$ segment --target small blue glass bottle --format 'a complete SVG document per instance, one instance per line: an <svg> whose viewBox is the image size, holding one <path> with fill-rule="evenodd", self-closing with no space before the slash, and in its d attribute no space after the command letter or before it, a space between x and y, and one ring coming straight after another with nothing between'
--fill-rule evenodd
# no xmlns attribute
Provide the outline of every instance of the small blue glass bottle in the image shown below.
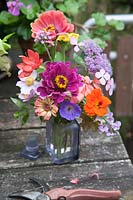
<svg viewBox="0 0 133 200"><path fill-rule="evenodd" d="M31 160L35 160L40 157L41 153L39 150L39 144L37 136L31 136L27 139L24 149L23 148L22 152L20 152L20 156L25 157Z"/></svg>

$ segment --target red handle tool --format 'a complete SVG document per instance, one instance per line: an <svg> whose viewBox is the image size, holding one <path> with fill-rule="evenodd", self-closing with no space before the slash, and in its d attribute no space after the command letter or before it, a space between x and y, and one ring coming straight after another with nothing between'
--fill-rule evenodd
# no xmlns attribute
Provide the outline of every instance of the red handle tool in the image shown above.
<svg viewBox="0 0 133 200"><path fill-rule="evenodd" d="M52 200L83 200L118 200L121 196L121 191L117 190L108 191L85 189L74 189L68 190L61 188L56 188L44 193L47 194L50 198Z"/></svg>

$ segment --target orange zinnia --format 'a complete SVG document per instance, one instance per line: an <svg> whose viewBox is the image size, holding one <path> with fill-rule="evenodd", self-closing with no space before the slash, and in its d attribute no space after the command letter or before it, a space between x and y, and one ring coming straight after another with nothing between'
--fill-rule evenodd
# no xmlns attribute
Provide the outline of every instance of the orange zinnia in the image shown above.
<svg viewBox="0 0 133 200"><path fill-rule="evenodd" d="M86 96L86 104L84 106L84 111L85 111L87 115L92 116L96 116L94 115L100 116L104 116L107 112L107 107L111 104L111 100L106 97L102 95L102 93L100 89L94 89L93 91Z"/></svg>

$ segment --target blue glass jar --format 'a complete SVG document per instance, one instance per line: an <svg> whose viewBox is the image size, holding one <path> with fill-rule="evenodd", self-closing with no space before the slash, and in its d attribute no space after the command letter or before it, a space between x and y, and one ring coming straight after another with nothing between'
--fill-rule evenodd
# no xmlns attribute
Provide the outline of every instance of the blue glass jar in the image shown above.
<svg viewBox="0 0 133 200"><path fill-rule="evenodd" d="M76 120L58 123L56 122L54 118L51 118L46 124L46 139L45 137L46 150L51 157L52 158L52 162L56 164L61 164L71 162L78 159L79 157L79 146L80 138L79 140L80 134L80 127Z"/></svg>

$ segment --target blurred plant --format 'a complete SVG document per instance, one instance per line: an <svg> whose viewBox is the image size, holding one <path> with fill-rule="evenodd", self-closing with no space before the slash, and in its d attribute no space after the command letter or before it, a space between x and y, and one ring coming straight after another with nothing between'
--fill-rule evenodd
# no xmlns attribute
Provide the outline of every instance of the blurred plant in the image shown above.
<svg viewBox="0 0 133 200"><path fill-rule="evenodd" d="M91 16L95 21L95 25L90 28L88 29L90 30L84 30L88 32L83 35L84 37L88 36L96 41L103 50L106 46L107 47L109 40L110 42L113 36L114 32L115 31L122 31L124 28L124 24L123 22L119 20L115 20L113 19L109 21L106 20L106 15L104 13L98 12L97 13L93 13Z"/></svg>
<svg viewBox="0 0 133 200"><path fill-rule="evenodd" d="M10 70L11 66L11 62L9 58L6 54L8 54L8 51L11 47L11 45L7 43L7 40L14 34L10 34L6 36L2 39L0 39L0 70L4 72L7 72L5 73L9 76L11 75Z"/></svg>
<svg viewBox="0 0 133 200"><path fill-rule="evenodd" d="M82 9L79 11L83 10L85 2L87 2L87 0L40 0L14 0L10 0L6 2L7 10L5 10L1 11L0 16L0 24L5 26L4 27L5 34L7 34L13 32L15 32L17 36L23 38L24 40L28 40L31 39L31 29L30 25L32 21L33 22L35 18L37 18L39 14L45 11L54 9L55 10L59 9L64 12L67 17L71 19L74 19L77 14L78 14L80 6Z"/></svg>

